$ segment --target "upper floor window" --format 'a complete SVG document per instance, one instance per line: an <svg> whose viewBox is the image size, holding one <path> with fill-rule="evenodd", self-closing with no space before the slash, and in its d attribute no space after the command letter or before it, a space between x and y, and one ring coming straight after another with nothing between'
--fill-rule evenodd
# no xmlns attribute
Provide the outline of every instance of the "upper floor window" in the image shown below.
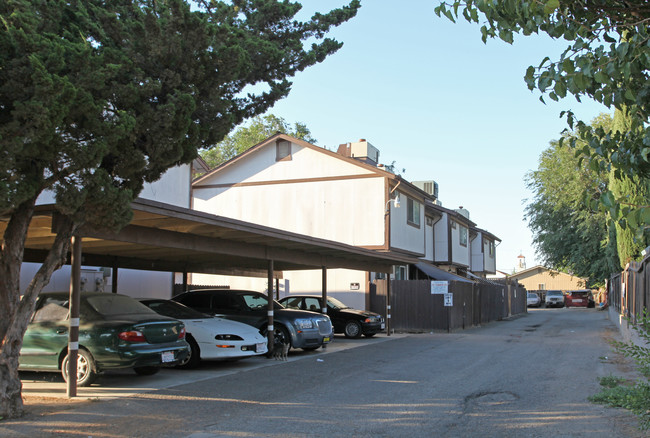
<svg viewBox="0 0 650 438"><path fill-rule="evenodd" d="M407 198L407 223L419 227L420 225L420 203L410 198Z"/></svg>
<svg viewBox="0 0 650 438"><path fill-rule="evenodd" d="M495 253L495 243L491 241L489 243L488 241L489 255L490 257L494 257Z"/></svg>
<svg viewBox="0 0 650 438"><path fill-rule="evenodd" d="M284 140L278 140L276 143L276 161L292 160L291 153L291 142Z"/></svg>
<svg viewBox="0 0 650 438"><path fill-rule="evenodd" d="M468 236L468 228L460 224L459 229L459 237L460 245L463 246L467 246Z"/></svg>

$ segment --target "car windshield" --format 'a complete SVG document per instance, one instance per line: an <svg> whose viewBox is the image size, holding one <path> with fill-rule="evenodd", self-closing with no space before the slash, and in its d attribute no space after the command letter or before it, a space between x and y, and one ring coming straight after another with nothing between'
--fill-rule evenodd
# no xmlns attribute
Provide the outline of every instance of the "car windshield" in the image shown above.
<svg viewBox="0 0 650 438"><path fill-rule="evenodd" d="M349 307L342 303L342 302L335 298L327 297L328 306L333 308L334 309L345 309L349 308Z"/></svg>
<svg viewBox="0 0 650 438"><path fill-rule="evenodd" d="M548 291L547 294L547 296L560 296L562 295L561 291Z"/></svg>
<svg viewBox="0 0 650 438"><path fill-rule="evenodd" d="M212 317L176 302L167 300L155 300L153 301L142 301L146 306L158 313L162 315L178 319L201 319L212 318Z"/></svg>
<svg viewBox="0 0 650 438"><path fill-rule="evenodd" d="M528 298L536 298L537 296L536 294L532 293L528 293Z"/></svg>
<svg viewBox="0 0 650 438"><path fill-rule="evenodd" d="M143 304L127 296L111 294L107 293L106 295L97 295L86 298L87 303L96 311L100 314L107 316L112 315L135 314L148 314L146 313L156 314L156 313Z"/></svg>
<svg viewBox="0 0 650 438"><path fill-rule="evenodd" d="M268 307L268 301L267 297L261 294L241 294L242 297L245 303L249 310L258 310L263 309ZM281 304L274 300L274 309L284 309L285 307Z"/></svg>

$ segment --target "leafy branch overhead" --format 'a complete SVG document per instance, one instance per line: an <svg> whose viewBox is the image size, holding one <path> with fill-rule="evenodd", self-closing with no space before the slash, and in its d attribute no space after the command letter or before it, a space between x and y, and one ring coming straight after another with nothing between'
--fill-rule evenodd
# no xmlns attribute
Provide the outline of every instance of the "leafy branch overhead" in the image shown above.
<svg viewBox="0 0 650 438"><path fill-rule="evenodd" d="M645 0L601 0L597 1L577 0L566 1L552 0L466 0L440 3L435 9L436 14L454 21L462 16L467 21L480 24L483 42L494 37L513 44L515 34L527 35L545 33L555 39L564 39L570 43L556 59L546 57L536 66L529 66L524 77L529 90L538 90L545 96L556 101L571 94L577 99L588 97L610 108L626 111L630 128L624 131L608 132L576 119L571 111L563 112L569 125L579 136L569 139L574 147L577 138L586 142L579 152L594 162L593 166L613 170L617 176L650 178L650 83L648 75L650 68L650 4Z"/></svg>

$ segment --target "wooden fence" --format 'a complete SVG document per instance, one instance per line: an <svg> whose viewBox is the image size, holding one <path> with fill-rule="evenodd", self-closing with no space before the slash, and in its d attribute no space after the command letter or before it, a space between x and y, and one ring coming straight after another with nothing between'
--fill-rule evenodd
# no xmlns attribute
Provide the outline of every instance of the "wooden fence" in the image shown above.
<svg viewBox="0 0 650 438"><path fill-rule="evenodd" d="M516 282L495 283L497 282L473 283L454 281L448 282L448 292L452 294L453 305L448 307L444 305L444 294L431 294L431 282L427 280L391 280L390 286L391 306L391 329L396 331L413 332L421 332L437 330L452 330L463 329L502 319L514 315L527 312L527 300L525 288ZM369 297L368 309L386 316L386 292L387 280L377 280L371 289Z"/></svg>
<svg viewBox="0 0 650 438"><path fill-rule="evenodd" d="M646 311L650 302L650 254L640 262L630 262L624 271L611 276L608 285L608 304L616 309L619 314L629 318L630 322L635 323L640 316Z"/></svg>

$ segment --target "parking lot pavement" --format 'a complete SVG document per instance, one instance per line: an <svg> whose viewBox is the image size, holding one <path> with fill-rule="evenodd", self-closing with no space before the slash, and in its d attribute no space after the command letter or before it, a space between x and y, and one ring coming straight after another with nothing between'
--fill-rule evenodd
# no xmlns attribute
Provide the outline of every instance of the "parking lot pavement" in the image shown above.
<svg viewBox="0 0 650 438"><path fill-rule="evenodd" d="M108 399L120 397L172 387L178 385L197 382L215 377L224 376L254 369L280 365L285 362L259 356L235 361L204 361L198 368L191 370L182 370L171 368L164 368L158 373L152 376L138 376L131 370L114 371L103 373L91 387L81 387L77 389L77 399ZM67 398L67 385L63 380L60 373L21 372L22 388L22 394L24 398L35 397ZM405 336L401 334L378 334L371 338L348 339L341 335L336 335L333 341L324 348L313 351L291 350L288 355L287 362L302 360L326 361L327 354L348 349L390 340Z"/></svg>

